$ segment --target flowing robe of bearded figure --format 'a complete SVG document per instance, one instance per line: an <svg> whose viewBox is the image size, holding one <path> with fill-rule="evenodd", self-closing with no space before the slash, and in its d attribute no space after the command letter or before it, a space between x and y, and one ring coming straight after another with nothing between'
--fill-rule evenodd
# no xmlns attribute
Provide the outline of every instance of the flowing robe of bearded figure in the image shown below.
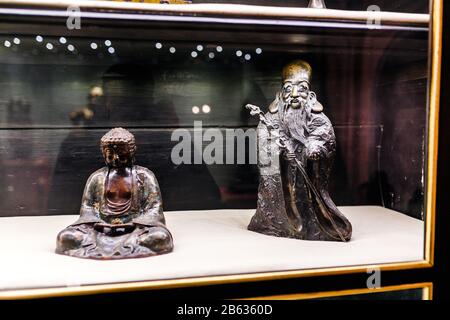
<svg viewBox="0 0 450 320"><path fill-rule="evenodd" d="M282 92L278 93L265 116L268 122L273 124L273 128L261 121L257 129L258 145L258 164L260 172L260 183L258 193L257 210L247 229L269 235L309 240L350 241L352 228L350 223L338 209L332 200L328 192L328 183L336 146L334 131L331 122L322 111L322 106L315 98L315 94L309 91L309 83L311 72L309 65L303 61L295 61L286 67L283 73L283 81L289 86L301 84L306 86L304 97L297 107L286 98L291 94ZM284 145L280 145L280 140L284 141ZM304 169L305 176L299 166Z"/></svg>

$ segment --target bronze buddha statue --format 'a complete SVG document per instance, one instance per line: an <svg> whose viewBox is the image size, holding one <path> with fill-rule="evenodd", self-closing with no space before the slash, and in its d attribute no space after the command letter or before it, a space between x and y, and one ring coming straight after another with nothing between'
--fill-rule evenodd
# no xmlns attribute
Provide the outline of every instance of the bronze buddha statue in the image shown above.
<svg viewBox="0 0 450 320"><path fill-rule="evenodd" d="M105 160L106 166L96 171L89 177L84 190L79 219L58 234L56 253L84 258L103 259L114 259L143 257L167 253L173 251L173 240L171 234L165 225L165 219L163 213L161 195L157 180L152 172L146 168L134 165L134 157L136 149L135 138L130 132L122 128L113 128L101 138L101 149Z"/></svg>

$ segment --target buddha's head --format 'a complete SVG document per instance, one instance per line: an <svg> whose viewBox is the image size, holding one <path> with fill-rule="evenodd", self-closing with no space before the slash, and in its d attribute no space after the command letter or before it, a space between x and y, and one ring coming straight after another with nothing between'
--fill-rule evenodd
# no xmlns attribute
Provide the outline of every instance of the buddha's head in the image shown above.
<svg viewBox="0 0 450 320"><path fill-rule="evenodd" d="M310 65L306 62L302 60L295 60L284 67L282 73L282 77L283 85L281 95L281 97L286 105L295 109L295 108L304 107L307 101L310 89L310 82L312 73L312 69Z"/></svg>
<svg viewBox="0 0 450 320"><path fill-rule="evenodd" d="M127 130L119 127L120 128L115 128L106 133L101 139L101 148L105 162L109 167L115 168L131 166L134 161L134 157L136 149L135 139L134 135Z"/></svg>

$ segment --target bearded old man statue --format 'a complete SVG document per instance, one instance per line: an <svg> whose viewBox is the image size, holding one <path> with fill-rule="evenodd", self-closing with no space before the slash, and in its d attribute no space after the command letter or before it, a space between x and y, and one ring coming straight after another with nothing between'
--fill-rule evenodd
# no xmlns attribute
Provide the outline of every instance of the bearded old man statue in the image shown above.
<svg viewBox="0 0 450 320"><path fill-rule="evenodd" d="M314 92L310 91L312 69L306 61L297 60L287 65L282 72L282 88L270 106L267 113L263 114L257 106L247 105L252 115L259 115L260 123L257 130L258 150L258 163L260 174L260 183L258 193L257 210L247 229L268 235L308 240L349 241L352 233L351 224L338 209L330 197L328 191L328 182L336 146L334 131L331 122L323 112L323 107L317 100Z"/></svg>
<svg viewBox="0 0 450 320"><path fill-rule="evenodd" d="M134 164L134 157L136 149L135 138L130 132L122 128L113 128L101 138L101 149L105 160L106 166L94 172L89 178L86 184L82 200L79 219L58 234L56 253L83 258L104 259L114 259L143 257L171 252L173 247L172 235L165 225L160 190L154 174L148 169Z"/></svg>

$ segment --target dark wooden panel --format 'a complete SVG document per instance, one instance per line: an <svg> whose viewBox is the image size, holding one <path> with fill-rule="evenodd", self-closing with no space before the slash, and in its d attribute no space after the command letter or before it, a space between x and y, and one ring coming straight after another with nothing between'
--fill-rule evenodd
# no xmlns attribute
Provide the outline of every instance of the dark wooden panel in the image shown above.
<svg viewBox="0 0 450 320"><path fill-rule="evenodd" d="M424 169L424 165L426 150L426 115L423 110L427 98L423 92L427 85L426 78L409 81L399 81L389 82L379 88L380 96L380 104L385 105L386 111L382 116L384 125L383 140L384 149L381 155L380 164L384 179L385 190L383 196L385 205L402 212L407 212L414 217L423 218L424 214L424 191L425 177L427 173ZM405 70L397 72L397 76L403 74ZM412 68L410 66L402 68Z"/></svg>
<svg viewBox="0 0 450 320"><path fill-rule="evenodd" d="M0 198L2 205L0 209L0 216L62 214L74 214L78 212L84 184L91 173L103 165L99 145L99 139L107 130L88 130L84 129L70 130L54 129L56 130L0 130ZM215 208L252 208L256 206L256 193L258 182L257 166L249 163L248 154L246 164L174 164L171 160L172 147L179 141L171 141L172 129L134 129L138 145L137 163L154 171L160 183L166 210L210 209ZM354 204L380 204L380 196L378 180L377 155L380 132L379 126L336 126L338 148L331 187L331 191L339 205ZM226 145L232 145L236 142L225 139ZM223 133L225 137L224 129L215 129ZM202 142L204 147L210 142ZM251 147L247 144L246 153ZM226 155L224 151L224 163Z"/></svg>

